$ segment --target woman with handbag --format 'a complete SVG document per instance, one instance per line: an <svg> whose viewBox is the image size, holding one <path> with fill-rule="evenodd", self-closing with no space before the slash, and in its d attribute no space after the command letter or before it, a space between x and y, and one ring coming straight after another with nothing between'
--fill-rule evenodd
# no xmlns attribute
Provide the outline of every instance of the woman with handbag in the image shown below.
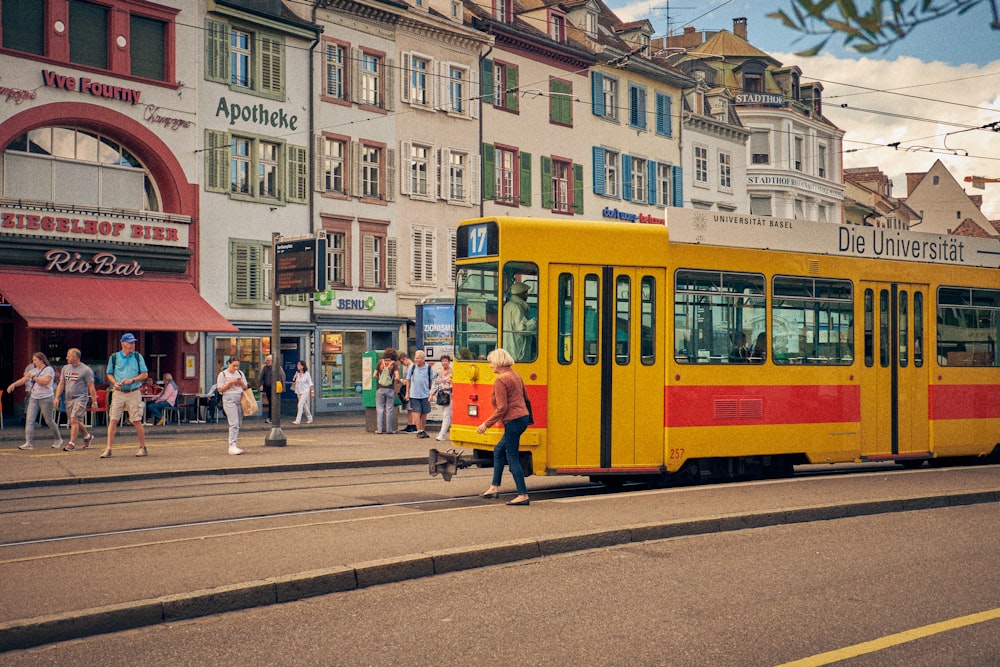
<svg viewBox="0 0 1000 667"><path fill-rule="evenodd" d="M436 438L439 442L449 440L449 433L452 420L452 377L453 369L450 355L445 354L440 357L440 370L436 376L432 386L431 401L442 407L442 418L440 431Z"/></svg>
<svg viewBox="0 0 1000 667"><path fill-rule="evenodd" d="M239 358L233 357L228 362L227 366L217 376L217 390L222 396L223 410L227 417L229 425L229 454L238 455L245 452L237 444L239 432L243 418L243 411L241 400L244 390L248 388L246 377L239 368L240 362Z"/></svg>
<svg viewBox="0 0 1000 667"><path fill-rule="evenodd" d="M503 424L504 432L499 442L494 449L494 469L492 483L488 490L480 495L484 498L498 498L505 460L514 479L518 495L506 504L513 506L528 506L530 502L519 457L519 439L530 423L530 412L526 400L526 392L523 381L513 369L515 362L511 354L502 348L497 348L486 356L495 377L491 399L494 409L493 414L478 426L477 433L484 434L489 427L499 422Z"/></svg>
<svg viewBox="0 0 1000 667"><path fill-rule="evenodd" d="M307 423L313 423L313 417L309 403L314 394L314 384L304 359L297 362L297 371L293 378L293 389L298 398L297 416L293 423L297 425L301 423L303 412L305 412L307 419Z"/></svg>

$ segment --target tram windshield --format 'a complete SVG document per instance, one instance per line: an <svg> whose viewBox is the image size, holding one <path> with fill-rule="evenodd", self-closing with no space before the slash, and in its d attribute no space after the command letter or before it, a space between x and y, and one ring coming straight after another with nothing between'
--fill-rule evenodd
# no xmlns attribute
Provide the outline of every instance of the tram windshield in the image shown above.
<svg viewBox="0 0 1000 667"><path fill-rule="evenodd" d="M497 347L498 321L499 308L498 297L499 266L497 262L485 262L483 263L462 265L458 268L457 279L455 330L455 351L457 360L485 359L487 354Z"/></svg>

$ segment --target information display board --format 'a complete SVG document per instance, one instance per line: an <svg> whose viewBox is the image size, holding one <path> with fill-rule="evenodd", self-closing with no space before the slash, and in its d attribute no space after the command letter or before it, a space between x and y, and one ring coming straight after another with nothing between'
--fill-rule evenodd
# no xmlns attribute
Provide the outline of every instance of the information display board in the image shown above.
<svg viewBox="0 0 1000 667"><path fill-rule="evenodd" d="M309 294L326 290L326 237L318 237L285 241L281 240L277 241L274 248L275 266L275 291L277 295L296 294Z"/></svg>

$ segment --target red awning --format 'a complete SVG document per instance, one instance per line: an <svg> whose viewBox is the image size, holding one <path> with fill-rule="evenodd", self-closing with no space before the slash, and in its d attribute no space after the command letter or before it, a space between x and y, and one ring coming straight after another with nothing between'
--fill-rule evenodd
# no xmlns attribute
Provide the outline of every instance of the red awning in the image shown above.
<svg viewBox="0 0 1000 667"><path fill-rule="evenodd" d="M32 328L83 329L87 330L188 331L237 332L237 328L213 308L189 283L138 279L125 280L121 279L0 271L0 294Z"/></svg>

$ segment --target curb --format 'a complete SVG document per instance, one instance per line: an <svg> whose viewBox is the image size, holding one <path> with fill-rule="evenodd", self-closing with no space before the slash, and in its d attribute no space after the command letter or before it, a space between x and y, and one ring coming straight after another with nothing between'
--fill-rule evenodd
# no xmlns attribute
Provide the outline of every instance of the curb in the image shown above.
<svg viewBox="0 0 1000 667"><path fill-rule="evenodd" d="M54 486L110 483L168 478L179 478L196 476L258 474L305 471L334 470L342 469L418 465L427 466L427 456L418 457L383 459L281 464L235 468L214 468L166 471L154 471L146 473L127 473L115 475L28 480L0 483L0 490L8 490Z"/></svg>
<svg viewBox="0 0 1000 667"><path fill-rule="evenodd" d="M585 550L680 537L718 533L773 526L899 512L1000 502L1000 490L841 504L820 505L784 510L635 525L615 529L570 533L537 539L526 539L456 548L402 556L242 583L162 597L21 620L0 624L0 652L25 649L51 643L256 607L265 606L389 583Z"/></svg>

